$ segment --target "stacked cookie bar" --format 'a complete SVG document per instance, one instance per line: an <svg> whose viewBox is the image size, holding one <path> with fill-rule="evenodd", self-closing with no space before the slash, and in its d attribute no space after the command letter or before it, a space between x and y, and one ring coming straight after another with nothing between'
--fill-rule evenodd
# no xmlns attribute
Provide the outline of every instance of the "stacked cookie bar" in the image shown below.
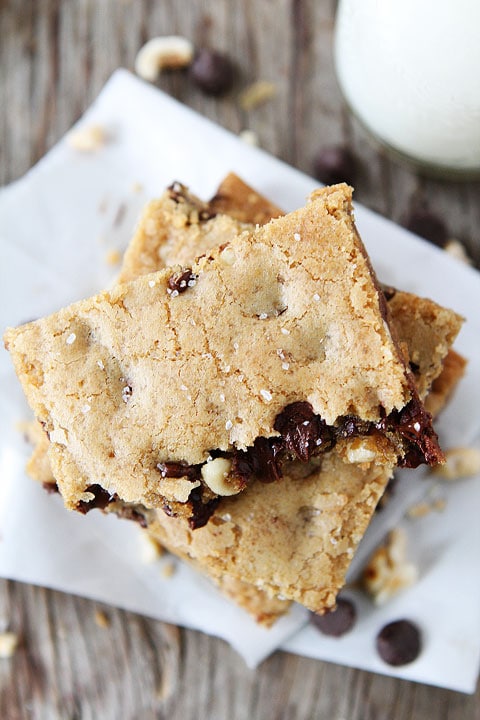
<svg viewBox="0 0 480 720"><path fill-rule="evenodd" d="M148 207L126 255L118 287L5 334L18 375L43 431L30 466L32 474L57 483L67 507L84 512L96 507L141 521L168 548L206 572L227 593L264 622L272 622L293 599L320 613L333 605L356 547L395 467L443 461L423 398L440 375L462 321L457 315L430 302L379 286L353 222L350 188L341 185L315 192L305 207L287 216L231 175L210 203L202 203L178 183ZM439 406L461 374L461 359L436 398Z"/></svg>

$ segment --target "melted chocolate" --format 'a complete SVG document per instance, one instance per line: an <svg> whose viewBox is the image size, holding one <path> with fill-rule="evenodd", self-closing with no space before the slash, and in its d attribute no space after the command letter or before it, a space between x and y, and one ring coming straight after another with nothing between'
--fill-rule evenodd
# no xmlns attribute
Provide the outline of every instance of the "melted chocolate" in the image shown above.
<svg viewBox="0 0 480 720"><path fill-rule="evenodd" d="M92 493L95 497L88 501L81 501L76 505L76 510L84 514L93 509L99 509L103 510L112 502L118 501L118 495L110 493L98 484L93 484L86 487L86 492Z"/></svg>
<svg viewBox="0 0 480 720"><path fill-rule="evenodd" d="M167 291L169 294L173 293L180 294L184 292L195 285L197 280L198 276L192 272L191 268L186 268L181 271L172 274L168 281L168 287Z"/></svg>

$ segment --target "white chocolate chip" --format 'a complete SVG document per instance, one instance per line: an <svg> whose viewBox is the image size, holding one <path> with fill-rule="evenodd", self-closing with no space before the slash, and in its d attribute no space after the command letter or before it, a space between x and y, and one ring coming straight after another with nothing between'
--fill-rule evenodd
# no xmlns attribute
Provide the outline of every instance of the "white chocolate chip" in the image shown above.
<svg viewBox="0 0 480 720"><path fill-rule="evenodd" d="M206 485L216 494L222 496L227 496L237 494L238 490L234 485L227 482L227 480L232 464L228 459L219 457L203 465L201 469L202 478Z"/></svg>
<svg viewBox="0 0 480 720"><path fill-rule="evenodd" d="M460 479L476 475L480 472L480 450L472 447L457 447L449 450L445 453L446 459L446 463L435 468L434 473L444 479L451 480Z"/></svg>
<svg viewBox="0 0 480 720"><path fill-rule="evenodd" d="M135 72L143 79L152 82L156 80L161 72L166 69L178 69L186 67L192 62L194 51L194 45L187 39L180 36L164 36L150 39L140 50L137 55L135 61Z"/></svg>
<svg viewBox="0 0 480 720"><path fill-rule="evenodd" d="M13 656L18 645L18 635L12 632L5 632L0 634L0 658L7 659Z"/></svg>
<svg viewBox="0 0 480 720"><path fill-rule="evenodd" d="M104 128L99 125L91 125L89 126L85 126L71 132L67 137L67 142L71 147L80 152L95 152L107 143L107 135Z"/></svg>

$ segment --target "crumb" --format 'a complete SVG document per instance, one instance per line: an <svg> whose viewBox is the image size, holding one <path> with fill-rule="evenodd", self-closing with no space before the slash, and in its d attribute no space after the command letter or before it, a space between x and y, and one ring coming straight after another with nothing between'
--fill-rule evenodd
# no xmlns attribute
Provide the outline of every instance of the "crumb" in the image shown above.
<svg viewBox="0 0 480 720"><path fill-rule="evenodd" d="M121 261L122 256L119 250L115 249L111 249L106 253L105 260L106 264L112 266L118 265Z"/></svg>
<svg viewBox="0 0 480 720"><path fill-rule="evenodd" d="M95 622L98 627L106 629L106 628L110 627L111 623L110 619L104 611L96 609L94 614L94 618Z"/></svg>
<svg viewBox="0 0 480 720"><path fill-rule="evenodd" d="M140 193L142 192L144 188L142 184L139 182L134 182L131 187L131 192L134 193Z"/></svg>
<svg viewBox="0 0 480 720"><path fill-rule="evenodd" d="M11 658L14 654L17 648L19 640L18 635L12 632L4 632L0 634L0 659L6 659Z"/></svg>
<svg viewBox="0 0 480 720"><path fill-rule="evenodd" d="M447 503L445 499L443 498L436 498L432 503L432 507L435 511L439 512L443 512L445 510Z"/></svg>
<svg viewBox="0 0 480 720"><path fill-rule="evenodd" d="M244 142L249 145L258 147L260 143L259 144L259 139L257 133L252 130L246 129L239 132L239 138Z"/></svg>
<svg viewBox="0 0 480 720"><path fill-rule="evenodd" d="M464 245L459 241L455 239L449 239L444 246L444 250L453 257L462 262L471 265L473 260L469 257Z"/></svg>
<svg viewBox="0 0 480 720"><path fill-rule="evenodd" d="M362 584L364 588L371 596L377 605L383 604L403 590L414 584L418 578L417 567L407 561L406 554L406 533L399 527L390 532L385 541L372 555L364 569L362 576Z"/></svg>
<svg viewBox="0 0 480 720"><path fill-rule="evenodd" d="M162 574L165 579L169 579L170 578L175 574L176 570L176 564L172 561L168 561L163 564L162 569Z"/></svg>
<svg viewBox="0 0 480 720"><path fill-rule="evenodd" d="M445 452L446 459L446 463L435 468L432 472L443 479L450 480L462 479L473 476L480 473L480 450L472 447L456 447Z"/></svg>
<svg viewBox="0 0 480 720"><path fill-rule="evenodd" d="M414 519L424 517L428 515L432 510L432 506L426 502L420 502L414 505L413 505L408 509L407 514L408 518Z"/></svg>
<svg viewBox="0 0 480 720"><path fill-rule="evenodd" d="M276 87L273 83L266 81L257 81L248 86L240 95L239 100L239 104L243 110L248 111L253 109L271 99L276 95Z"/></svg>
<svg viewBox="0 0 480 720"><path fill-rule="evenodd" d="M105 129L100 125L91 125L89 126L85 126L71 132L67 137L67 141L71 147L80 152L95 152L104 146L108 140Z"/></svg>
<svg viewBox="0 0 480 720"><path fill-rule="evenodd" d="M140 544L141 542L140 553L142 564L150 564L154 562L163 555L164 551L162 546L146 532L142 531L140 535Z"/></svg>

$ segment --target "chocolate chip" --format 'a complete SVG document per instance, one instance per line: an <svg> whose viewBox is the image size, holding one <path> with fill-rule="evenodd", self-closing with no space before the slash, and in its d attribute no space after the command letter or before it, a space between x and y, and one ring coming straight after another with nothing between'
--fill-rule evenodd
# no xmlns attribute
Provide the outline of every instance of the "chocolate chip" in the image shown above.
<svg viewBox="0 0 480 720"><path fill-rule="evenodd" d="M104 509L112 502L118 501L118 497L115 493L113 494L106 490L98 484L92 484L87 487L85 491L93 494L95 497L87 501L82 500L76 505L76 510L84 514L93 509Z"/></svg>
<svg viewBox="0 0 480 720"><path fill-rule="evenodd" d="M200 89L207 95L218 96L226 94L232 88L235 77L235 69L231 60L225 55L219 52L204 48L199 50L191 66L190 72L193 79Z"/></svg>
<svg viewBox="0 0 480 720"><path fill-rule="evenodd" d="M383 292L384 296L387 301L391 300L396 294L397 291L394 287L381 284L381 289Z"/></svg>
<svg viewBox="0 0 480 720"><path fill-rule="evenodd" d="M281 433L286 451L294 458L307 462L314 455L331 449L335 443L334 430L325 423L319 416L314 414L312 406L307 402L298 401L290 404L275 418L274 429Z"/></svg>
<svg viewBox="0 0 480 720"><path fill-rule="evenodd" d="M191 268L186 268L181 271L174 273L169 277L167 292L173 296L184 292L195 285L198 278L199 277L192 272Z"/></svg>
<svg viewBox="0 0 480 720"><path fill-rule="evenodd" d="M202 487L197 487L192 490L187 501L191 504L192 510L192 514L188 521L189 525L192 530L205 526L216 508L220 502L219 498L204 502L202 496Z"/></svg>
<svg viewBox="0 0 480 720"><path fill-rule="evenodd" d="M438 246L443 248L448 238L447 228L443 220L437 215L424 206L413 208L405 222L405 226L411 231Z"/></svg>
<svg viewBox="0 0 480 720"><path fill-rule="evenodd" d="M353 184L356 173L356 165L354 157L351 151L347 148L343 146L332 146L322 148L315 156L313 162L313 175L320 181L328 185L344 182Z"/></svg>
<svg viewBox="0 0 480 720"><path fill-rule="evenodd" d="M410 621L406 620L399 620L385 625L376 637L376 648L381 658L390 665L395 666L401 666L412 662L419 656L421 649L421 633L417 626Z"/></svg>
<svg viewBox="0 0 480 720"><path fill-rule="evenodd" d="M339 637L350 631L354 625L356 620L356 609L354 604L349 600L342 598L337 598L336 608L322 615L312 614L311 619L312 624L324 634L335 637Z"/></svg>
<svg viewBox="0 0 480 720"><path fill-rule="evenodd" d="M119 518L136 522L143 528L147 528L148 524L146 516L147 512L148 512L146 508L138 509L143 506L134 506L122 503L112 509Z"/></svg>
<svg viewBox="0 0 480 720"><path fill-rule="evenodd" d="M48 492L46 493L53 494L58 493L60 492L57 484L54 480L53 482L47 481L43 481L42 484L43 488Z"/></svg>
<svg viewBox="0 0 480 720"><path fill-rule="evenodd" d="M167 478L174 478L176 479L185 477L194 482L200 475L200 465L190 465L179 462L165 462L163 463L158 463L156 467L160 472L161 476Z"/></svg>

